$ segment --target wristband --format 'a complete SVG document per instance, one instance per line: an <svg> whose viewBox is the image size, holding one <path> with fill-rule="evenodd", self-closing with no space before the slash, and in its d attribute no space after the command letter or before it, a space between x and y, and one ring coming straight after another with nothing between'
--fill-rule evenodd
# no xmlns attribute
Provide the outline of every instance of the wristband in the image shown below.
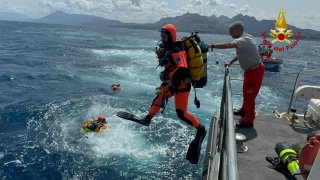
<svg viewBox="0 0 320 180"><path fill-rule="evenodd" d="M216 46L213 44L211 44L211 51L213 51L213 48Z"/></svg>

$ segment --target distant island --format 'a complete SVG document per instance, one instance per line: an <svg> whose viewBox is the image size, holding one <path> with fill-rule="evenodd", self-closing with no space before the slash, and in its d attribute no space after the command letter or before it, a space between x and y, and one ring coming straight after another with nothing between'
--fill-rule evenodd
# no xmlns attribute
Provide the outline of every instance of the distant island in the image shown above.
<svg viewBox="0 0 320 180"><path fill-rule="evenodd" d="M207 16L202 16L198 14L191 13L187 13L180 16L163 18L157 22L153 23L146 23L142 24L132 23L124 23L120 21L112 20L100 17L90 15L72 14L68 14L64 12L60 11L56 11L42 18L30 20L25 18L24 21L40 23L61 24L72 25L76 26L97 27L105 28L107 27L130 28L142 29L159 30L164 24L171 23L175 25L179 31L186 32L197 31L197 32L217 34L227 34L229 24L235 21L242 21L245 25L245 31L255 36L260 36L264 32L268 32L272 29L274 29L274 25L276 20L264 20L258 21L255 17L239 14L231 18L224 16L215 17L214 15L209 17ZM320 40L320 31L313 30L309 29L304 29L289 25L288 29L292 30L296 36L297 33L294 32L302 32L302 39Z"/></svg>

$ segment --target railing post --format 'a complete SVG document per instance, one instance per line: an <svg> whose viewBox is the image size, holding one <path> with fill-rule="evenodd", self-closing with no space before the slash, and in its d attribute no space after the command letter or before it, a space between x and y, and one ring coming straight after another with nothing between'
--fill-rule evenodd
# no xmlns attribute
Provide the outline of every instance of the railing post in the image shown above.
<svg viewBox="0 0 320 180"><path fill-rule="evenodd" d="M299 70L299 73L298 73L295 81L294 88L293 88L290 100L287 112L287 114L290 114L291 110L292 102L293 102L294 94L298 81L298 79L300 75L301 72L305 70L303 68L300 72Z"/></svg>
<svg viewBox="0 0 320 180"><path fill-rule="evenodd" d="M292 102L293 104L293 99L297 98L294 95L296 89L298 85L299 80L298 82L300 75L304 72L312 73L317 72L319 72L320 70L320 69L314 69L306 70L308 69L303 69L299 71L296 77L295 83L293 88L290 100L289 105L287 112L287 114L290 114L291 110Z"/></svg>
<svg viewBox="0 0 320 180"><path fill-rule="evenodd" d="M228 73L225 80L226 81L225 86L226 84L226 101L225 105L226 109L226 137L226 142L225 142L227 154L227 179L230 180L238 180L239 178L237 162L237 157L235 135L234 125L233 112L233 108L231 90L231 85L230 80L229 71L227 67L226 70Z"/></svg>

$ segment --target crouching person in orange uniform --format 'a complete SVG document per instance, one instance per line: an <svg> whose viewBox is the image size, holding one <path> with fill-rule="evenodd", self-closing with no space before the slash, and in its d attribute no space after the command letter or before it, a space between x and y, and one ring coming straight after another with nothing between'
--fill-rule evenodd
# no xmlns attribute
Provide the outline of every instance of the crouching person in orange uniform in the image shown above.
<svg viewBox="0 0 320 180"><path fill-rule="evenodd" d="M311 172L312 166L313 166L318 153L320 153L320 131L315 131L308 135L307 143L305 145L300 151L299 162L299 166L300 170L303 175L304 179L307 180L310 172ZM318 170L318 173L315 169L314 172L319 175L320 172Z"/></svg>
<svg viewBox="0 0 320 180"><path fill-rule="evenodd" d="M191 82L189 79L189 73L187 65L187 57L186 53L183 49L182 43L176 40L176 30L175 26L171 24L166 24L161 30L161 41L156 49L157 56L159 61L159 66L164 67L164 71L161 73L160 78L163 82L160 88L157 88L158 91L157 96L153 101L152 105L147 116L143 120L147 126L151 123L151 119L159 112L161 107L164 107L168 99L172 96L174 96L176 112L179 119L180 119L197 129L197 132L194 141L202 142L206 134L206 130L204 126L200 123L198 119L187 111L188 107L188 100L191 88Z"/></svg>

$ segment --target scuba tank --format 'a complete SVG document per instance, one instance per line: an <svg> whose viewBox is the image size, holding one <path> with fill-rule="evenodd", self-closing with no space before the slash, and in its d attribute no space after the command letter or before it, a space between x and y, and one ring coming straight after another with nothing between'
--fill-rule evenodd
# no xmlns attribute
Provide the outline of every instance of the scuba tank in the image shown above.
<svg viewBox="0 0 320 180"><path fill-rule="evenodd" d="M202 42L199 36L198 36L197 32L192 32L190 36L182 39L184 48L186 52L188 59L188 67L193 88L194 88L195 94L194 103L198 109L199 107L200 109L200 102L197 97L196 92L196 88L203 88L207 83L207 55L208 49L203 41Z"/></svg>
<svg viewBox="0 0 320 180"><path fill-rule="evenodd" d="M197 43L196 37L197 37L196 33L192 33L191 36L183 38L182 40L184 49L186 51L188 62L188 68L190 75L191 80L193 84L197 84L197 80L198 82L201 78L204 70L203 63L203 58L201 53L201 49L198 42Z"/></svg>
<svg viewBox="0 0 320 180"><path fill-rule="evenodd" d="M200 38L198 35L198 32L192 32L190 36L182 39L185 50L187 54L188 60L188 68L191 76L192 84L194 88L202 88L206 86L207 82L207 55L208 49L205 44Z"/></svg>
<svg viewBox="0 0 320 180"><path fill-rule="evenodd" d="M290 175L294 176L295 174L300 173L299 166L298 157L298 153L294 150L287 144L283 142L284 143L276 143L278 144L274 148L283 166L289 171Z"/></svg>
<svg viewBox="0 0 320 180"><path fill-rule="evenodd" d="M200 80L195 84L195 88L204 88L202 87L206 86L207 82L207 55L208 49L205 44L204 41L200 41L199 45L200 45L202 55L203 59L203 66L204 68L203 73Z"/></svg>

